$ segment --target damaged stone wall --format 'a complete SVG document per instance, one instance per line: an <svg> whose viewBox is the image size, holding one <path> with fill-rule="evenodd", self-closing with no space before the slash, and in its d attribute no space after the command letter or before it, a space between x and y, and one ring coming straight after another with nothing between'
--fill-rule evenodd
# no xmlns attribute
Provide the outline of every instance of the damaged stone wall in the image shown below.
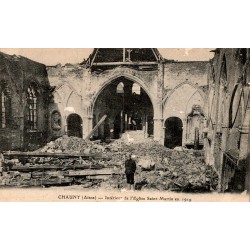
<svg viewBox="0 0 250 250"><path fill-rule="evenodd" d="M208 101L206 104L206 111L208 114L206 137L205 141L206 163L213 166L217 171L219 175L219 191L233 190L240 191L247 189L249 191L249 181L244 181L249 178L249 166L247 163L247 157L249 153L249 129L250 111L249 107L250 103L249 96L250 68L249 62L250 58L249 49L216 49L214 58L211 62L209 73L209 86Z"/></svg>
<svg viewBox="0 0 250 250"><path fill-rule="evenodd" d="M45 65L41 64L20 56L11 56L0 52L0 91L5 93L9 99L10 103L5 115L11 121L5 126L0 128L0 150L27 149L33 145L46 142L48 127L47 128L48 121L48 105L51 91L48 79ZM34 87L36 94L36 110L37 114L36 119L36 128L32 130L30 129L27 111L28 113L27 91L29 87Z"/></svg>
<svg viewBox="0 0 250 250"><path fill-rule="evenodd" d="M207 75L209 67L209 63L206 61L193 61L187 62L189 61L185 62L167 62L165 63L164 72L164 88L167 89L173 89L180 84L184 83L183 82L187 81L195 85L202 86L208 85L207 84Z"/></svg>
<svg viewBox="0 0 250 250"><path fill-rule="evenodd" d="M75 65L67 64L63 66L59 64L55 66L47 67L49 78L50 84L56 88L53 93L54 97L54 102L51 103L49 107L49 132L51 138L57 138L67 133L67 119L70 114L75 113L79 115L83 119L84 115L83 108L83 98L85 90L84 88L83 71L83 67L79 65ZM56 118L54 117L57 113Z"/></svg>
<svg viewBox="0 0 250 250"><path fill-rule="evenodd" d="M164 123L168 117L175 116L179 117L183 123L183 132L182 145L186 145L188 141L193 144L193 136L189 141L188 132L186 129L187 117L192 111L194 105L199 105L203 111L204 105L204 99L206 95L207 87L207 78L208 62L170 62L166 60L155 64L150 69L139 66L123 65L119 65L103 70L99 70L93 71L84 64L68 65L63 66L47 67L49 78L51 85L56 86L54 95L56 104L50 108L50 116L56 109L61 113L62 125L60 131L51 131L54 136L59 136L67 133L67 120L70 114L74 113L80 116L82 121L82 133L83 137L87 136L93 127L95 117L93 111L98 97L105 87L121 77L125 78L140 85L145 91L151 100L153 107L153 113L154 139L164 145L165 130ZM203 132L201 128L200 134Z"/></svg>
<svg viewBox="0 0 250 250"><path fill-rule="evenodd" d="M89 133L93 125L93 110L97 99L102 90L112 82L120 77L124 77L127 79L137 83L144 89L151 99L153 105L157 105L157 97L158 71L137 71L137 70L125 67L118 67L111 70L106 70L102 73L92 72L88 69L79 65L66 66L48 67L47 68L51 85L56 86L54 95L56 104L50 107L50 111L52 112L56 110L60 111L62 118L62 127L60 131L61 135L67 133L67 119L70 114L75 113L81 117L83 121L83 137ZM158 117L161 116L160 112L156 106L155 111Z"/></svg>
<svg viewBox="0 0 250 250"><path fill-rule="evenodd" d="M206 118L206 114L204 108L204 104L207 93L207 77L209 65L209 62L201 62L166 62L164 66L164 91L165 93L163 101L164 107L163 114L165 130L167 130L166 124L168 119L177 118L181 119L183 125L182 128L182 145L193 146L195 139L195 128L199 129L199 145L203 146L202 134L204 125L204 121ZM198 114L194 112L195 107L199 107L200 112ZM198 115L198 119L192 114Z"/></svg>

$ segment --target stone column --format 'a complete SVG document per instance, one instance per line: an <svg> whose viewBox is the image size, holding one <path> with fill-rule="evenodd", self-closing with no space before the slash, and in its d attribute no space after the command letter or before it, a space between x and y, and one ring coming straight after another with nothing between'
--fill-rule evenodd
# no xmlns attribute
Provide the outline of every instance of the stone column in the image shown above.
<svg viewBox="0 0 250 250"><path fill-rule="evenodd" d="M164 140L162 130L163 132L163 119L158 117L154 117L154 140L160 142L158 143L164 144Z"/></svg>
<svg viewBox="0 0 250 250"><path fill-rule="evenodd" d="M159 63L158 66L158 70L157 89L156 102L154 106L156 110L154 110L154 140L159 142L159 143L164 145L163 120L163 107L162 102L164 83L164 65L163 63Z"/></svg>
<svg viewBox="0 0 250 250"><path fill-rule="evenodd" d="M87 138L85 137L90 133L93 128L93 116L86 116L88 117L84 117L85 122L86 120L85 124L86 124L83 128L83 138ZM85 127L87 128L84 128Z"/></svg>
<svg viewBox="0 0 250 250"><path fill-rule="evenodd" d="M182 146L184 146L186 142L187 137L186 139L187 131L187 119L182 119L183 126L182 129Z"/></svg>
<svg viewBox="0 0 250 250"><path fill-rule="evenodd" d="M67 115L65 115L64 118L64 123L63 121L64 126L63 133L65 135L67 135L68 130L67 121Z"/></svg>

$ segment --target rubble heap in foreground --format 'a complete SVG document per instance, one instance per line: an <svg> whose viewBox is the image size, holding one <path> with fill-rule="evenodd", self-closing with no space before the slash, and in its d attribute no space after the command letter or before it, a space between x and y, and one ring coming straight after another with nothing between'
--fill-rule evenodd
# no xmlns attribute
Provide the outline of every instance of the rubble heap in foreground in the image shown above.
<svg viewBox="0 0 250 250"><path fill-rule="evenodd" d="M137 171L135 176L136 190L166 190L184 192L203 192L216 190L218 179L217 174L213 171L211 167L205 165L203 151L188 150L183 148L169 149L149 139L147 142L130 144L124 138L110 143L93 142L84 140L79 138L65 136L49 143L44 147L36 151L32 152L33 156L12 158L7 159L8 153L6 154L0 178L0 185L5 186L45 186L78 185L83 188L120 189L126 188L126 183L124 173L124 162L126 157L126 153L131 153L136 155ZM36 158L36 154L43 154L46 156Z"/></svg>

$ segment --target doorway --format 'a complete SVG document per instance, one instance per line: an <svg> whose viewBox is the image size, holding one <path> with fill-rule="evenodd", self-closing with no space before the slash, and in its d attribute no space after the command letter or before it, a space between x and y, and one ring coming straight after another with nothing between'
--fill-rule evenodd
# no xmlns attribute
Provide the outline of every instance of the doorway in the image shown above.
<svg viewBox="0 0 250 250"><path fill-rule="evenodd" d="M165 122L165 140L164 145L169 148L174 148L178 146L182 146L182 138L183 128L183 124L181 119L177 117L169 117Z"/></svg>
<svg viewBox="0 0 250 250"><path fill-rule="evenodd" d="M70 136L82 138L82 120L80 116L76 114L70 114L67 119L67 132L68 136Z"/></svg>

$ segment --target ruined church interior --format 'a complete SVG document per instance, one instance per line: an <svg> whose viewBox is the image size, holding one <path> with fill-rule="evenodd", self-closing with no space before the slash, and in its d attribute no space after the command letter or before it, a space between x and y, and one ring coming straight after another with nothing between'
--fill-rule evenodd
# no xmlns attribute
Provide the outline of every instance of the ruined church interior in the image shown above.
<svg viewBox="0 0 250 250"><path fill-rule="evenodd" d="M131 148L145 157L152 152L152 157L158 156L157 160L152 158L153 165L158 167L163 178L169 163L163 156L179 150L187 155L189 151L197 155L200 162L195 165L188 161L183 165L194 166L204 165L204 169L209 168L212 174L206 177L210 184L205 183L207 189L215 189L220 191L249 189L248 149L249 143L249 49L215 49L210 52L215 56L210 61L178 61L164 58L156 48L94 48L87 58L75 64L68 63L64 64L46 65L18 55L10 55L0 52L0 152L22 152L21 155L34 154L35 150L42 150L43 154L62 154L71 143L70 158L75 153L90 157L91 152L96 156L98 149L103 153L113 151L121 154L115 164L122 161L122 150L128 146L120 147L123 142L136 150ZM164 186L160 183L161 189L189 188L190 182L197 188L196 179L192 176L187 181L186 176L181 179L182 184L173 184ZM179 165L177 156L177 163L172 163L175 167ZM116 145L111 150L109 145ZM217 184L211 184L215 179ZM85 144L93 145L88 148ZM145 185L151 185L149 181Z"/></svg>

